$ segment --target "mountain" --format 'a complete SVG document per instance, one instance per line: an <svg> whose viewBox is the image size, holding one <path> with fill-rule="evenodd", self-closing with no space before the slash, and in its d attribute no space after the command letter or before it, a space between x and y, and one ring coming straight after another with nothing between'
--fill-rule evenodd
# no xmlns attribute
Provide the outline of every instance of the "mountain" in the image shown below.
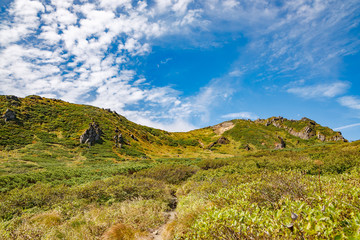
<svg viewBox="0 0 360 240"><path fill-rule="evenodd" d="M280 117L274 117L267 119L259 119L255 121L247 120L232 120L213 126L182 133L174 133L139 125L128 120L114 111L86 105L73 104L61 100L45 98L33 95L23 98L12 96L0 96L0 112L4 118L0 123L0 149L6 150L19 149L27 146L28 148L32 145L45 144L54 148L61 148L67 152L78 151L83 153L87 152L90 144L80 144L80 137L84 138L82 143L86 141L83 135L86 130L95 132L91 124L99 128L102 136L89 148L100 150L94 156L117 160L126 159L162 157L181 157L224 156L234 155L246 151L265 149L299 148L325 142L341 142L346 141L340 133L318 124L314 121L307 118L299 120L290 120ZM116 146L115 138L121 134L122 147Z"/></svg>

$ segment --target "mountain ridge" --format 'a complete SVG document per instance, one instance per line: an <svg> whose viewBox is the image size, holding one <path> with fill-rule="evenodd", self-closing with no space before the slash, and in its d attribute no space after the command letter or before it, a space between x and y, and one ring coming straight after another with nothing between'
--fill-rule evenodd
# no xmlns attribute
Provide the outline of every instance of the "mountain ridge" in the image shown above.
<svg viewBox="0 0 360 240"><path fill-rule="evenodd" d="M237 119L223 122L216 125L185 132L170 132L141 125L132 122L114 111L87 105L75 104L57 99L51 99L33 95L22 98L10 95L1 95L0 100L0 112L4 118L0 125L0 148L9 150L21 148L39 142L54 144L59 144L69 149L74 148L84 149L84 144L80 144L80 139L91 123L96 122L101 130L101 145L118 156L134 158L158 157L201 156L235 155L240 152L252 150L271 149L294 148L329 142L346 142L340 132L336 132L329 128L321 126L311 119L291 120L281 117L273 117L266 119L249 120ZM118 138L120 132L122 144L120 148L115 147Z"/></svg>

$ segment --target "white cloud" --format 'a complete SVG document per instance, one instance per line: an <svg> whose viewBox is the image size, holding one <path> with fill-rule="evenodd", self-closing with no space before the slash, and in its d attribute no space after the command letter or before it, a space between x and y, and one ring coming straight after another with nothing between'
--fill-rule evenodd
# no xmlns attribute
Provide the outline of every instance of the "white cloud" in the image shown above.
<svg viewBox="0 0 360 240"><path fill-rule="evenodd" d="M328 84L322 84L309 86L299 87L294 87L287 89L287 92L297 95L304 98L320 98L324 97L331 98L339 95L345 93L349 86L350 88L349 83L341 82L334 82L336 83Z"/></svg>
<svg viewBox="0 0 360 240"><path fill-rule="evenodd" d="M169 10L170 9L177 14L184 14L186 11L188 7L188 5L194 0L156 0L156 2L157 8L160 13L163 13Z"/></svg>
<svg viewBox="0 0 360 240"><path fill-rule="evenodd" d="M176 1L175 1L172 7L172 9L173 11L178 13L180 14L184 14L186 12L188 5L192 2L194 1L192 0L178 0Z"/></svg>
<svg viewBox="0 0 360 240"><path fill-rule="evenodd" d="M345 96L340 98L339 97L338 101L340 104L346 107L358 110L360 110L360 98L353 96Z"/></svg>
<svg viewBox="0 0 360 240"><path fill-rule="evenodd" d="M345 129L352 128L360 126L360 123L354 123L356 124L352 124L336 128L334 128L335 131L339 131Z"/></svg>
<svg viewBox="0 0 360 240"><path fill-rule="evenodd" d="M189 11L188 7L192 0L185 0L159 1L158 6L164 8L160 11L147 5L146 1L141 1L134 3L130 0L101 0L93 2L75 2L71 0L53 0L49 3L36 0L15 0L8 11L9 21L0 22L0 60L0 80L1 88L0 93L22 96L36 94L60 98L73 102L91 104L102 107L112 108L119 112L129 115L133 120L172 130L189 130L195 127L187 122L191 111L190 106L186 99L180 100L179 92L170 87L151 87L145 77L138 77L136 72L128 67L134 57L148 54L151 50L150 40L169 34L180 33L182 28L192 27L199 16L199 12L195 9ZM138 110L130 111L126 109L131 106ZM30 41L25 40L29 37Z"/></svg>
<svg viewBox="0 0 360 240"><path fill-rule="evenodd" d="M167 131L176 132L181 132L193 130L197 128L193 125L186 119L182 119L178 118L174 120L175 121L169 123L163 122L152 121L147 117L149 116L141 116L141 113L138 112L133 114L134 118L130 117L132 120L139 124L147 126L151 126L160 129L166 129ZM131 114L126 114L129 115Z"/></svg>
<svg viewBox="0 0 360 240"><path fill-rule="evenodd" d="M27 36L34 30L38 27L40 23L37 14L44 11L44 6L39 1L21 0L16 0L12 5L10 12L13 18L11 22L5 23L0 24L0 48L1 46L5 47L12 43L16 42L22 39Z"/></svg>
<svg viewBox="0 0 360 240"><path fill-rule="evenodd" d="M359 43L359 39L339 40L335 37L350 31L353 27L343 23L352 22L354 26L360 21L348 19L357 12L356 0L351 0L346 3L318 0L314 2L291 0L280 6L267 1L210 0L206 1L182 0L156 0L154 4L147 5L147 1L115 0L82 1L64 0L40 1L36 0L14 0L4 21L0 22L0 93L20 95L39 94L46 96L52 96L75 102L92 104L102 107L109 107L128 115L133 120L174 130L193 128L189 123L191 116L202 122L208 122L211 118L212 110L225 102L235 91L229 78L240 76L253 68L262 64L267 66L276 72L294 70L306 64L319 72L331 68L328 62L352 52ZM217 79L202 87L196 95L185 98L171 86L159 87L151 86L147 80L131 69L138 57L151 53L152 42L162 37L175 34L190 35L189 39L193 42L192 34L201 35L200 31L214 31L218 32L233 31L241 32L251 42L245 51L253 51L258 58L257 62L240 62L238 66L231 66L234 70L221 79ZM348 83L336 82L329 85L315 85L310 87L292 86L287 91L308 98L318 96L333 97L343 93L348 87ZM199 37L206 45L211 39Z"/></svg>
<svg viewBox="0 0 360 240"><path fill-rule="evenodd" d="M230 78L231 77L238 77L242 76L243 72L237 69L234 70L229 73Z"/></svg>
<svg viewBox="0 0 360 240"><path fill-rule="evenodd" d="M252 120L260 118L257 115L251 112L239 112L237 113L233 113L227 114L222 116L222 118L231 119L252 119Z"/></svg>
<svg viewBox="0 0 360 240"><path fill-rule="evenodd" d="M105 8L110 9L115 11L116 9L120 7L124 7L126 9L131 9L131 0L99 0L100 2L100 6Z"/></svg>

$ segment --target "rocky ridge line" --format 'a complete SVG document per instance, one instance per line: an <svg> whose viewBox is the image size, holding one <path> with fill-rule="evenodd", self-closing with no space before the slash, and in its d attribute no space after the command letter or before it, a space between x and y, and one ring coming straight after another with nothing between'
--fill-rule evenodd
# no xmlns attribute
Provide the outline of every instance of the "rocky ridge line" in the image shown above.
<svg viewBox="0 0 360 240"><path fill-rule="evenodd" d="M273 118L265 119L261 119L255 120L256 123L263 124L266 126L268 126L272 125L278 128L280 128L284 129L290 134L294 136L298 137L302 139L308 140L313 137L315 137L320 140L323 141L340 141L347 142L347 140L342 136L341 132L338 132L334 131L334 135L332 136L326 136L320 131L316 129L318 125L316 122L310 119L306 118L305 117L300 120L289 120L285 118L281 117L271 117ZM298 131L293 128L289 127L284 124L286 121L295 122L306 122L307 125L304 127L299 131Z"/></svg>

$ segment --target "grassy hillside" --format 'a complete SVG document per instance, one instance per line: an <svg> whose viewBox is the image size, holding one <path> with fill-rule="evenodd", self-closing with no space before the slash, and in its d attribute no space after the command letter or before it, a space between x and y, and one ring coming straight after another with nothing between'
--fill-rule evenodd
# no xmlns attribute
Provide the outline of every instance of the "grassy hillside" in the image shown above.
<svg viewBox="0 0 360 240"><path fill-rule="evenodd" d="M239 154L247 144L252 149L273 149L275 144L279 141L279 137L283 138L288 148L301 147L322 142L315 137L305 141L298 137L291 135L283 128L276 127L272 125L266 127L261 121L239 120L232 121L232 128L218 135L214 126L185 133L172 133L136 124L113 111L85 105L72 104L60 100L43 98L38 96L29 96L25 98L16 98L4 96L0 96L0 113L4 114L8 108L16 114L16 120L6 122L0 120L0 150L7 150L19 149L42 143L66 150L79 152L89 158L91 154L87 147L79 143L80 136L88 128L90 123L94 122L98 123L103 133L102 141L98 143L101 147L96 155L101 158L117 160L151 157L196 157L206 155ZM126 144L120 149L114 148L114 137L116 127L123 134ZM293 126L300 131L302 127L308 125L311 120L303 121L282 120L282 125L287 126ZM330 129L316 124L316 131L329 138L338 134ZM217 141L222 135L230 140L230 144L215 144L211 149L211 154L203 150L209 150L209 145Z"/></svg>
<svg viewBox="0 0 360 240"><path fill-rule="evenodd" d="M308 119L296 121L277 118L253 121L247 120L235 120L214 126L183 133L172 133L135 124L115 112L90 106L73 104L58 100L32 96L16 99L0 95L0 113L4 114L8 108L16 113L16 119L12 121L0 121L0 239L160 239L194 239L360 239L360 175L360 142L344 143L339 134ZM94 145L80 144L79 138L94 120L104 132L100 141ZM121 148L115 147L113 137L117 126L127 142ZM311 127L309 140L301 138L296 134L305 132ZM285 149L275 149L281 140L285 142ZM326 137L319 140L319 134Z"/></svg>

